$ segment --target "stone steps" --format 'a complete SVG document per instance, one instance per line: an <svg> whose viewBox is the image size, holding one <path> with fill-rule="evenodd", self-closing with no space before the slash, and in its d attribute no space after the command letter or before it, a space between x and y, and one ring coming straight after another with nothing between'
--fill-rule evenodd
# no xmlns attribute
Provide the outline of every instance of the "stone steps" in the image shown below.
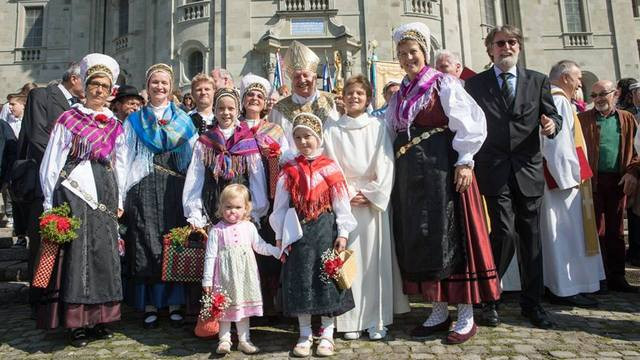
<svg viewBox="0 0 640 360"><path fill-rule="evenodd" d="M0 261L0 282L5 281L25 281L29 278L28 269L28 264L26 261L14 260L7 261Z"/></svg>
<svg viewBox="0 0 640 360"><path fill-rule="evenodd" d="M13 247L11 248L0 248L0 262L7 261L14 261L12 260L21 261L27 261L29 257L29 249L22 247Z"/></svg>
<svg viewBox="0 0 640 360"><path fill-rule="evenodd" d="M23 303L23 304L28 302L28 298L29 282L8 281L10 282L0 282L0 304L13 303Z"/></svg>

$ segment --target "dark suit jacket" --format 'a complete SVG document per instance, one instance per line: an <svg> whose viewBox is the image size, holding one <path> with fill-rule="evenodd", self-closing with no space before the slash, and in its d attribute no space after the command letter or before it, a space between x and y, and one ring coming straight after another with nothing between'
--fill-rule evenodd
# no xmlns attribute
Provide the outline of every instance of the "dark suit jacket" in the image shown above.
<svg viewBox="0 0 640 360"><path fill-rule="evenodd" d="M40 164L49 139L50 134L57 119L62 113L70 108L69 103L62 92L57 85L51 85L45 88L36 88L30 91L27 100L21 129L18 142L18 159L34 159Z"/></svg>
<svg viewBox="0 0 640 360"><path fill-rule="evenodd" d="M514 176L521 192L526 196L542 196L544 189L543 165L540 147L540 118L543 114L551 118L556 123L556 132L560 130L562 119L557 113L550 91L549 79L543 74L517 66L516 98L511 109L507 108L506 102L502 96L493 67L465 81L465 88L484 111L487 122L487 137L482 147L475 157L475 172L480 190L483 195L492 196L498 195L506 190L510 177Z"/></svg>
<svg viewBox="0 0 640 360"><path fill-rule="evenodd" d="M17 148L17 139L10 125L5 121L0 120L0 185L4 185L7 180L8 174L16 158Z"/></svg>

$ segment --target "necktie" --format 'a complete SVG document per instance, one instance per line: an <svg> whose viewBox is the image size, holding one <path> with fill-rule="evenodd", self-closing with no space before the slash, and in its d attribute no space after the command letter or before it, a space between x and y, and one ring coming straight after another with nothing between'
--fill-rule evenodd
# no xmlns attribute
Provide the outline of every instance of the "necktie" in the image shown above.
<svg viewBox="0 0 640 360"><path fill-rule="evenodd" d="M78 97L74 96L72 96L69 100L71 106L75 105L77 103L80 101Z"/></svg>
<svg viewBox="0 0 640 360"><path fill-rule="evenodd" d="M508 80L514 76L510 73L504 72L499 75L502 79L501 93L507 104L508 108L511 108L515 99L515 92L513 88Z"/></svg>

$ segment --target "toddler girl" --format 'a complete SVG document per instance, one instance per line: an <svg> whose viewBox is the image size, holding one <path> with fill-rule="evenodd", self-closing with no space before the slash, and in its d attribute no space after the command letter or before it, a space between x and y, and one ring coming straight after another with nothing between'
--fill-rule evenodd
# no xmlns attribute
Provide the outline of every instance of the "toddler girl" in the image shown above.
<svg viewBox="0 0 640 360"><path fill-rule="evenodd" d="M228 354L231 350L231 337L230 332L231 322L235 322L239 340L238 349L246 354L255 354L260 350L251 343L249 333L249 316L262 316L263 312L259 276L254 251L262 255L271 255L278 258L280 253L279 249L267 243L259 236L256 228L250 220L251 204L247 187L240 184L231 184L224 188L220 195L220 200L216 216L222 219L209 231L202 284L204 293L211 293L215 285L226 292L230 300L230 305L219 320L220 327L219 342L216 352L220 354Z"/></svg>

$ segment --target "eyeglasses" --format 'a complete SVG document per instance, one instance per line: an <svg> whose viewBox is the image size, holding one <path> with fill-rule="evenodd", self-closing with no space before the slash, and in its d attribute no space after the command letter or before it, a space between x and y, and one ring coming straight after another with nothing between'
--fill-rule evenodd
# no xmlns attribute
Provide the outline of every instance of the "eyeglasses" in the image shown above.
<svg viewBox="0 0 640 360"><path fill-rule="evenodd" d="M498 40L493 43L499 47L503 47L507 44L512 47L518 44L518 40L514 39L511 39L507 40Z"/></svg>
<svg viewBox="0 0 640 360"><path fill-rule="evenodd" d="M596 98L601 97L605 97L614 92L616 90L608 90L610 91L606 91L598 93L592 93L590 94L591 98L595 99Z"/></svg>
<svg viewBox="0 0 640 360"><path fill-rule="evenodd" d="M99 87L103 90L106 91L110 91L111 87L111 85L109 84L97 82L92 81L87 84L88 87L92 89L95 89Z"/></svg>

